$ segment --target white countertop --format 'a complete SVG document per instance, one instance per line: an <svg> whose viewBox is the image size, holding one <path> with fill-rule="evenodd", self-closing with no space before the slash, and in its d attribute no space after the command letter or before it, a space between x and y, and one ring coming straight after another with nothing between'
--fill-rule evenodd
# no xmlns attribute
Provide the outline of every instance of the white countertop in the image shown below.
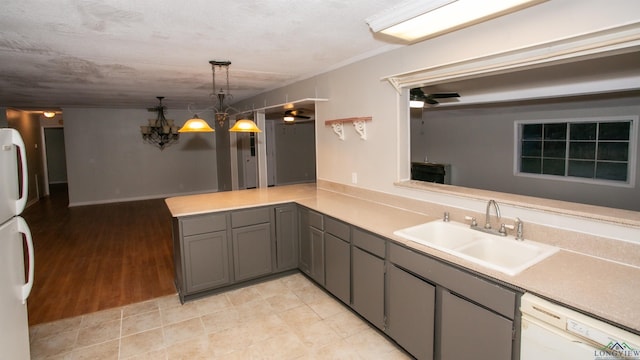
<svg viewBox="0 0 640 360"><path fill-rule="evenodd" d="M403 239L393 234L395 230L434 220L436 217L382 204L376 199L367 200L316 188L316 183L268 188L192 195L169 198L165 200L173 217L178 217L266 205L294 202L372 232L423 253L433 256L527 291L562 303L566 305L620 325L640 334L640 268L571 251L563 250L513 277L481 266L438 250Z"/></svg>

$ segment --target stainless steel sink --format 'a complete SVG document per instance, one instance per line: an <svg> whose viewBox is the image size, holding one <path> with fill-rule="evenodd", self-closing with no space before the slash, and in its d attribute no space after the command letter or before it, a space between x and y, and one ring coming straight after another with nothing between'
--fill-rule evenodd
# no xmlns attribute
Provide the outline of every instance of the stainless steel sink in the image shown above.
<svg viewBox="0 0 640 360"><path fill-rule="evenodd" d="M557 252L559 248L529 240L518 241L512 236L498 236L470 229L468 225L456 222L444 222L439 220L395 231L394 234L411 241L435 248L440 250L512 276L517 274Z"/></svg>

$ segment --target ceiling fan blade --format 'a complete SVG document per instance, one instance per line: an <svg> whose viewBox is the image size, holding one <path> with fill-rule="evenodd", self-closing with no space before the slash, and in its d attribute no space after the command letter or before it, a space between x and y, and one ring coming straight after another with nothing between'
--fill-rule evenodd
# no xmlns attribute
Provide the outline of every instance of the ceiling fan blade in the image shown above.
<svg viewBox="0 0 640 360"><path fill-rule="evenodd" d="M439 103L439 102L430 97L426 97L424 101L429 104L434 105L440 104Z"/></svg>
<svg viewBox="0 0 640 360"><path fill-rule="evenodd" d="M452 98L459 97L461 96L457 93L453 92L449 93L436 93L428 95L427 96L427 97L436 98Z"/></svg>

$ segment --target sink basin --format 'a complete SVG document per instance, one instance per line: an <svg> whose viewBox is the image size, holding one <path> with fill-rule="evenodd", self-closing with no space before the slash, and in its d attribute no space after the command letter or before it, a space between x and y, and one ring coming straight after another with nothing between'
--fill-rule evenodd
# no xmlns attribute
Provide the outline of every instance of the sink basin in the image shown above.
<svg viewBox="0 0 640 360"><path fill-rule="evenodd" d="M436 248L445 251L448 249L455 249L468 244L484 236L481 232L471 230L468 225L460 223L454 222L432 221L427 223L422 224L400 230L393 232L397 235L412 241Z"/></svg>
<svg viewBox="0 0 640 360"><path fill-rule="evenodd" d="M411 241L435 248L478 264L512 276L517 274L557 252L558 248L529 240L518 241L512 236L500 236L486 233L472 229L467 225L455 222L435 221L395 231L394 234Z"/></svg>

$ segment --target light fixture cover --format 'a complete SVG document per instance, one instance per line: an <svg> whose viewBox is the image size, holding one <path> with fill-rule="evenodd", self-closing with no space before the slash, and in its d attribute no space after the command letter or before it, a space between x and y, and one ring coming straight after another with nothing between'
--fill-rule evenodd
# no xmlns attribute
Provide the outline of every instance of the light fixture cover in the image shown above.
<svg viewBox="0 0 640 360"><path fill-rule="evenodd" d="M418 100L410 100L410 108L423 108L424 106L424 101Z"/></svg>
<svg viewBox="0 0 640 360"><path fill-rule="evenodd" d="M246 119L240 119L242 120L237 120L233 127L228 130L231 132L255 132L259 133L262 132L252 120Z"/></svg>
<svg viewBox="0 0 640 360"><path fill-rule="evenodd" d="M185 123L182 128L177 131L179 132L212 132L216 131L207 124L203 119L201 119L195 114L194 117L188 120Z"/></svg>
<svg viewBox="0 0 640 360"><path fill-rule="evenodd" d="M423 2L407 1L394 7L385 12L370 18L366 20L372 31L398 38L411 42L425 39L459 29L531 6L548 0L432 0Z"/></svg>
<svg viewBox="0 0 640 360"><path fill-rule="evenodd" d="M55 117L56 113L52 111L44 111L43 114L46 118L51 118Z"/></svg>

